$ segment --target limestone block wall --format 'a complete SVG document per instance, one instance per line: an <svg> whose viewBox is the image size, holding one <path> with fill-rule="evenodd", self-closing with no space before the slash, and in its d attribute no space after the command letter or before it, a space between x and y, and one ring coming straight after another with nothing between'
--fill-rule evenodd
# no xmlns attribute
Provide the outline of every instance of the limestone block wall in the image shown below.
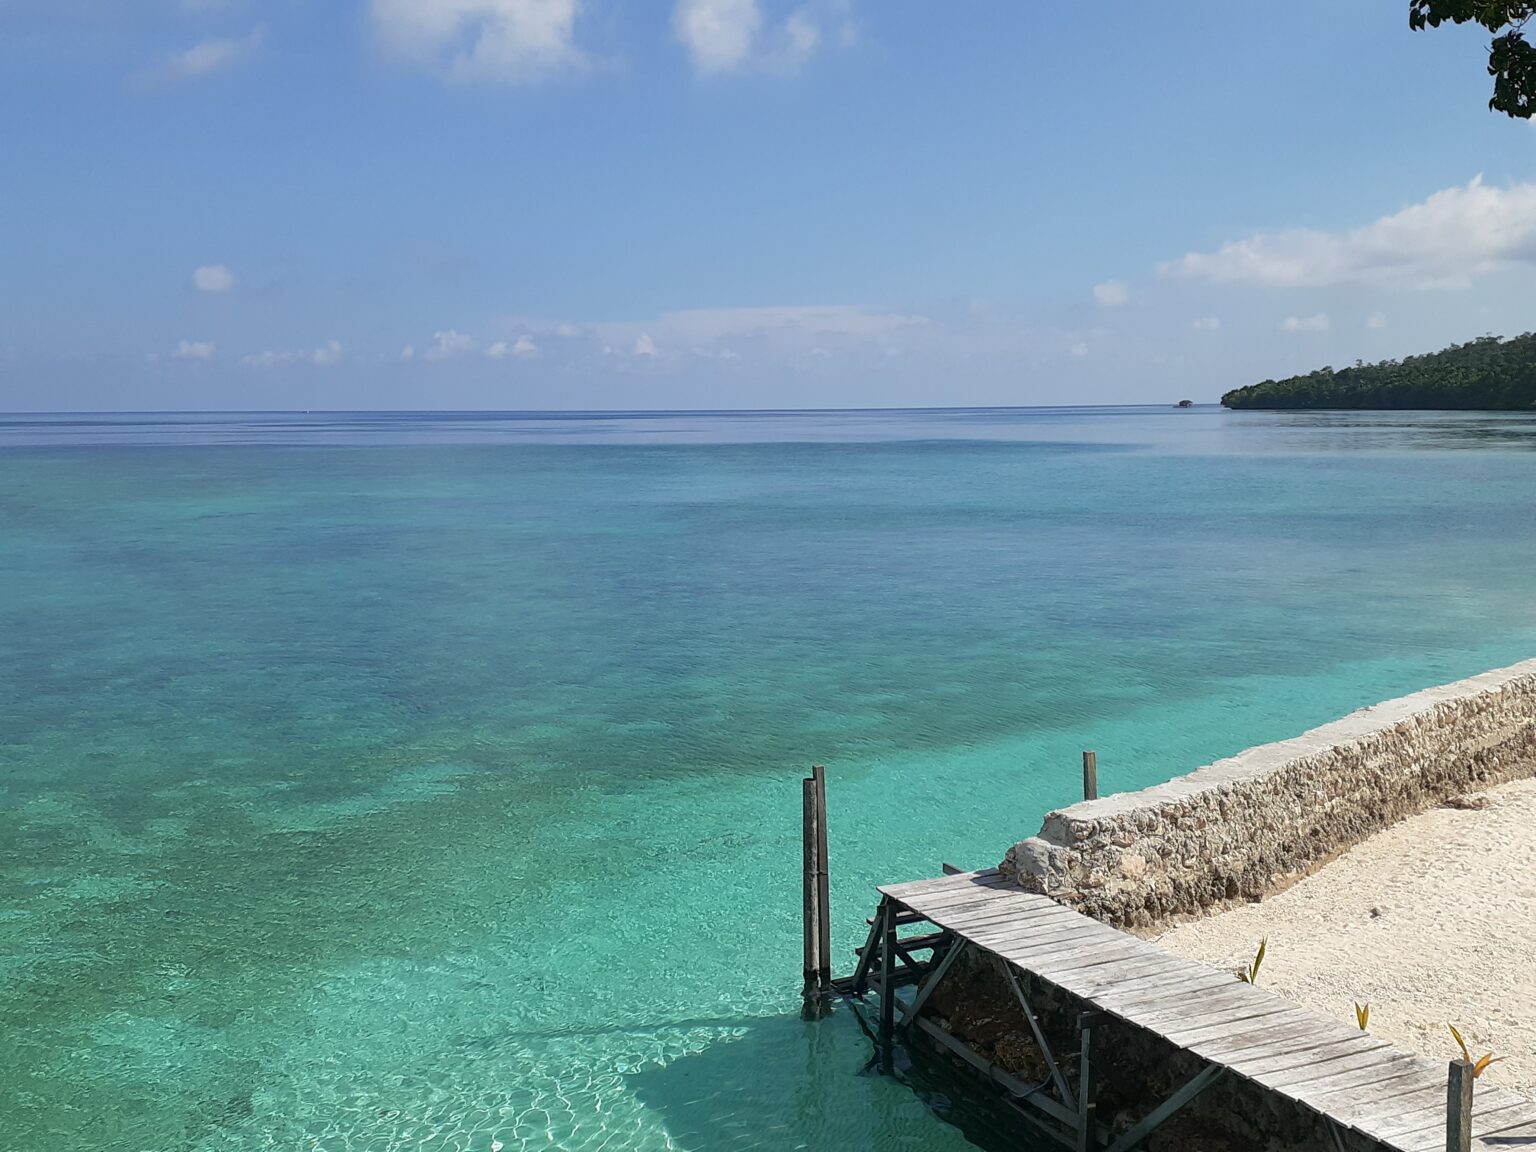
<svg viewBox="0 0 1536 1152"><path fill-rule="evenodd" d="M1077 804L1048 814L1039 834L1012 847L1000 867L1026 888L1044 893L1107 922L1127 927L1146 926L1239 900L1261 897L1384 827L1463 793L1536 773L1536 659L1366 708L1290 740L1256 747L1155 787Z"/></svg>

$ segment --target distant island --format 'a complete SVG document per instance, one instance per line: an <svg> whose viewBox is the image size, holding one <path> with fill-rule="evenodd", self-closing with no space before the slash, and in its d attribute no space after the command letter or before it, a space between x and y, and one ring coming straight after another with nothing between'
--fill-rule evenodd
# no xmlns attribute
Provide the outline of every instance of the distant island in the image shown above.
<svg viewBox="0 0 1536 1152"><path fill-rule="evenodd" d="M1445 409L1499 411L1536 409L1536 333L1529 333L1506 340L1491 336L1423 355L1338 369L1326 367L1305 375L1279 380L1273 379L1227 392L1221 399L1222 406L1233 409L1339 409L1426 410Z"/></svg>

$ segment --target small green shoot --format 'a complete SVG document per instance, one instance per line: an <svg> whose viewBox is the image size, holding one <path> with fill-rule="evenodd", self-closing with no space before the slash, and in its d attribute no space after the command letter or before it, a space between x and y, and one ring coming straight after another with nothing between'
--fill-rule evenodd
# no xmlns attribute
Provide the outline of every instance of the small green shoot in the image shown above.
<svg viewBox="0 0 1536 1152"><path fill-rule="evenodd" d="M1256 984L1258 975L1267 950L1267 936L1261 942L1253 960L1246 970L1239 973L1239 978L1243 983Z"/></svg>
<svg viewBox="0 0 1536 1152"><path fill-rule="evenodd" d="M1359 1029L1363 1032L1367 1030L1370 1016L1370 1006L1368 1003L1363 1005L1357 1002L1354 1004L1357 1023Z"/></svg>

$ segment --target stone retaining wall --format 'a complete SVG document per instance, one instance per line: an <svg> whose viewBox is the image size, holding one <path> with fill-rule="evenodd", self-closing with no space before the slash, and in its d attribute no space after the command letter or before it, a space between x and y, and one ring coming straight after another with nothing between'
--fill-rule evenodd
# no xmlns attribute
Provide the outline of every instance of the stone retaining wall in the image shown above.
<svg viewBox="0 0 1536 1152"><path fill-rule="evenodd" d="M1536 659L1361 710L1296 738L1253 748L1152 788L1077 804L1048 814L1039 834L1010 848L1000 868L1031 891L1042 892L1105 922L1130 927L1152 925L1180 915L1199 914L1230 901L1258 898L1317 867L1333 855L1401 819L1473 790L1536 774Z"/></svg>

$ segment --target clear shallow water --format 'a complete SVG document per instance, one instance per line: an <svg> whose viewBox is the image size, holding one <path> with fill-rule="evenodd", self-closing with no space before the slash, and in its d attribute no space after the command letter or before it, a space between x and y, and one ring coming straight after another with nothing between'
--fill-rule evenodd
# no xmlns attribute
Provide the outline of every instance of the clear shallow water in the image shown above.
<svg viewBox="0 0 1536 1152"><path fill-rule="evenodd" d="M934 874L941 860L985 867L1074 792L1080 748L1098 749L1102 786L1136 788L1377 700L1536 654L1536 419L1479 415L1318 415L1087 409L803 414L19 417L0 418L0 873L0 1125L13 1149L712 1149L950 1149L966 1145L902 1087L860 1072L868 1048L846 1015L819 1027L798 1022L798 779L812 761L828 763L839 943L852 947L875 882Z"/></svg>

